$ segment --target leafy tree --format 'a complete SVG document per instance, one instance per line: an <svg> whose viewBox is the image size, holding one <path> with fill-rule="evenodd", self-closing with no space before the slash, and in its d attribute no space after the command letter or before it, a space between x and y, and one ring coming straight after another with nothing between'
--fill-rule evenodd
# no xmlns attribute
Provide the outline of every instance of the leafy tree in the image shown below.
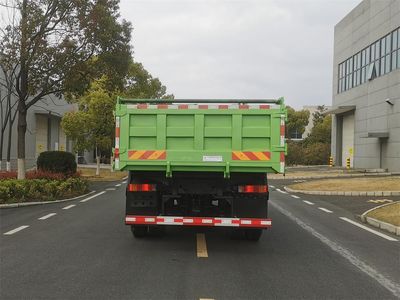
<svg viewBox="0 0 400 300"><path fill-rule="evenodd" d="M292 108L293 107L287 106L288 118L288 120L286 124L286 136L289 140L290 138L290 133L296 131L301 134L303 134L307 125L309 121L309 111L305 110L297 111Z"/></svg>
<svg viewBox="0 0 400 300"><path fill-rule="evenodd" d="M318 106L316 111L313 114L313 126L315 126L323 121L325 116L326 116L327 108L326 109L325 105L321 105L323 106Z"/></svg>
<svg viewBox="0 0 400 300"><path fill-rule="evenodd" d="M75 142L74 146L76 151L91 150L96 149L96 160L97 164L96 175L99 175L100 169L100 151L109 151L111 148L115 124L114 117L112 112L115 106L115 95L109 93L105 88L107 80L104 76L102 79L94 81L86 94L79 99L79 110L74 112L69 112L65 114L62 120L61 125L68 137L72 138Z"/></svg>
<svg viewBox="0 0 400 300"><path fill-rule="evenodd" d="M27 112L33 105L46 96L52 94L61 97L65 95L71 99L75 99L85 92L94 78L99 78L98 72L105 73L115 80L111 83L116 86L123 86L123 79L126 73L130 56L130 39L131 27L129 23L123 20L119 22L119 0L18 0L15 5L7 8L17 10L19 14L17 24L8 24L1 31L1 39L0 52L7 58L11 60L16 57L17 71L15 82L15 89L17 94L18 126L18 179L25 178L25 135L27 128ZM16 38L12 35L17 32Z"/></svg>
<svg viewBox="0 0 400 300"><path fill-rule="evenodd" d="M330 115L326 115L326 116L316 123L312 129L309 136L305 139L308 144L321 143L330 144L331 142L331 124L332 120Z"/></svg>
<svg viewBox="0 0 400 300"><path fill-rule="evenodd" d="M122 93L124 97L130 98L145 99L173 99L175 95L171 94L166 94L166 88L161 82L158 78L153 78L151 74L145 69L141 63L131 62L129 66L128 74L125 79L125 87Z"/></svg>

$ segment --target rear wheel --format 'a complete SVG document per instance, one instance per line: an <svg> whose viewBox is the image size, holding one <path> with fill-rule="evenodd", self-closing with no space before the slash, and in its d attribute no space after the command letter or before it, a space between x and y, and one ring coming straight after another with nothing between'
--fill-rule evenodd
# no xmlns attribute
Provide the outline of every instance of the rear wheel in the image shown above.
<svg viewBox="0 0 400 300"><path fill-rule="evenodd" d="M146 236L148 232L148 226L144 225L131 225L131 230L135 238L142 238Z"/></svg>
<svg viewBox="0 0 400 300"><path fill-rule="evenodd" d="M246 238L251 241L258 241L260 238L262 234L263 230L261 229L246 229L245 234Z"/></svg>

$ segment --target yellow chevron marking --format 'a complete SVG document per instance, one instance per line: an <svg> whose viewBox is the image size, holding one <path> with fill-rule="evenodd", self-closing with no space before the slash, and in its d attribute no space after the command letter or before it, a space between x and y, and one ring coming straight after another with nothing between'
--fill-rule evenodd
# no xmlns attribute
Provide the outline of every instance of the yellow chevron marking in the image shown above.
<svg viewBox="0 0 400 300"><path fill-rule="evenodd" d="M247 157L243 152L239 151L233 151L234 154L238 157L239 157L240 160L244 160L248 161L251 159Z"/></svg>
<svg viewBox="0 0 400 300"><path fill-rule="evenodd" d="M369 200L366 202L373 203L377 203L375 204L388 202L390 203L394 201L393 200L385 199L379 199L375 200Z"/></svg>
<svg viewBox="0 0 400 300"><path fill-rule="evenodd" d="M143 150L139 150L137 151L128 158L132 159L138 159L147 151Z"/></svg>
<svg viewBox="0 0 400 300"><path fill-rule="evenodd" d="M260 160L264 160L262 161L269 160L269 159L264 153L260 152L253 152L253 154Z"/></svg>
<svg viewBox="0 0 400 300"><path fill-rule="evenodd" d="M154 160L159 158L164 152L165 151L159 150L158 151L154 151L154 153L153 153L146 159L150 160Z"/></svg>

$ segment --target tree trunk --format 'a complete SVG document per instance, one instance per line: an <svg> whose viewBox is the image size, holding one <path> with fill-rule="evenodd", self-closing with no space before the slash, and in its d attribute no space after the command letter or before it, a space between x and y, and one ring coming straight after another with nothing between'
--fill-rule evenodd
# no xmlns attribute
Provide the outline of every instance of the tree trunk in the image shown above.
<svg viewBox="0 0 400 300"><path fill-rule="evenodd" d="M18 136L17 148L18 156L17 162L18 172L18 179L25 179L25 137L27 126L26 118L27 114L25 107L21 107L25 105L20 102L18 106L18 124L17 128Z"/></svg>
<svg viewBox="0 0 400 300"><path fill-rule="evenodd" d="M97 146L96 147L96 176L99 176L100 174L100 158Z"/></svg>
<svg viewBox="0 0 400 300"><path fill-rule="evenodd" d="M9 119L8 138L7 150L6 165L6 169L7 171L11 171L11 164L10 160L11 156L11 150L12 142L11 140L12 136L12 132L13 126L15 119L17 111L13 114L15 115L13 117L11 113L9 115Z"/></svg>

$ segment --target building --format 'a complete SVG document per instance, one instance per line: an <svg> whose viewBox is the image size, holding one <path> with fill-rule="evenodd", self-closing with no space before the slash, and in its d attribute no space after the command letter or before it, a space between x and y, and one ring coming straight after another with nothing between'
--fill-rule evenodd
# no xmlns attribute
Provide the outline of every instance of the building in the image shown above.
<svg viewBox="0 0 400 300"><path fill-rule="evenodd" d="M346 166L346 160L350 159L350 167L370 169L387 169L391 171L400 171L400 23L400 0L364 0L347 15L335 26L334 37L333 83L332 120L332 155L336 164Z"/></svg>
<svg viewBox="0 0 400 300"><path fill-rule="evenodd" d="M27 115L26 150L26 166L28 169L35 166L38 155L44 151L51 150L72 151L72 143L65 135L60 125L61 119L65 112L73 110L74 106L61 99L54 96L48 96L29 108ZM11 169L16 169L17 165L17 127L18 117L16 117L11 130L11 153L10 157ZM8 122L4 132L3 149L3 154L1 158L1 170L6 170L6 157L8 145L8 136L9 124ZM5 100L6 91L4 87L0 84L1 106L1 117L0 119L2 127L5 123L5 113L7 104ZM12 96L11 100L13 105L16 102L16 98ZM15 112L16 104L13 109Z"/></svg>

